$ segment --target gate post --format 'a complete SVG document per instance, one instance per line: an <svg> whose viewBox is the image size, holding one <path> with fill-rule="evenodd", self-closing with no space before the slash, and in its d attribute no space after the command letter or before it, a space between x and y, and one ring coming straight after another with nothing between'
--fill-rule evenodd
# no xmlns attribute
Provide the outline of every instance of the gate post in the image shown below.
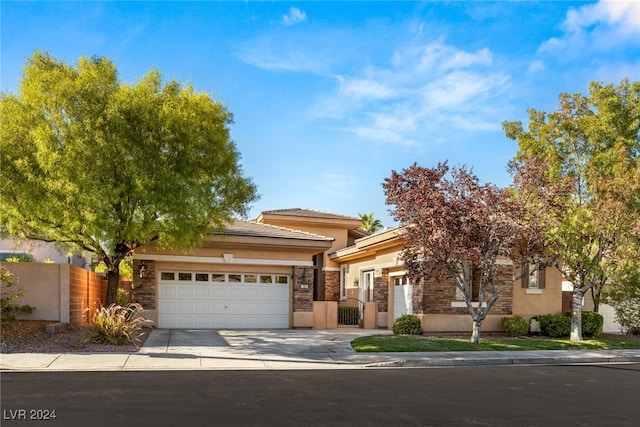
<svg viewBox="0 0 640 427"><path fill-rule="evenodd" d="M377 327L378 303L374 302L366 302L364 305L364 310L363 329L376 329Z"/></svg>
<svg viewBox="0 0 640 427"><path fill-rule="evenodd" d="M313 301L313 329L336 329L338 326L338 316L337 311L338 303L334 301Z"/></svg>

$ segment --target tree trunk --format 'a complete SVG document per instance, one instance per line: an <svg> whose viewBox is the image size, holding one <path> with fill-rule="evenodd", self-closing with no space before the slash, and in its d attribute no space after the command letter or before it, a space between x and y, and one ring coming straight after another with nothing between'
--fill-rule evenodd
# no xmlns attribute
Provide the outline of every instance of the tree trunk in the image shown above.
<svg viewBox="0 0 640 427"><path fill-rule="evenodd" d="M107 291L106 296L105 307L116 302L116 299L119 282L120 277L119 268L119 264L108 270L107 271Z"/></svg>
<svg viewBox="0 0 640 427"><path fill-rule="evenodd" d="M473 328L472 335L470 341L473 344L478 344L480 339L481 331L481 322L474 319L473 324Z"/></svg>
<svg viewBox="0 0 640 427"><path fill-rule="evenodd" d="M572 304L571 329L570 337L570 341L582 341L582 327L581 323L582 311L582 302L584 294L584 291L579 288L575 288L573 293Z"/></svg>

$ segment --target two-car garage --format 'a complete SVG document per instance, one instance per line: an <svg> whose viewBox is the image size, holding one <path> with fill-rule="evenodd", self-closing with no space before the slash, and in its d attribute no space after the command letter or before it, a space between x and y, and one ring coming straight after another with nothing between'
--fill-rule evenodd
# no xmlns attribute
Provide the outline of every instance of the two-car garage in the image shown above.
<svg viewBox="0 0 640 427"><path fill-rule="evenodd" d="M211 328L215 329L264 328L290 328L290 276L285 274L259 273L222 273L175 271L160 271L158 285L158 327L163 328Z"/></svg>
<svg viewBox="0 0 640 427"><path fill-rule="evenodd" d="M208 234L198 247L179 250L150 246L137 249L134 255L134 297L145 309L146 316L160 328L173 329L284 329L295 327L309 327L313 325L312 305L313 301L314 256L331 249L334 238L288 228L251 221L235 220L220 232Z"/></svg>

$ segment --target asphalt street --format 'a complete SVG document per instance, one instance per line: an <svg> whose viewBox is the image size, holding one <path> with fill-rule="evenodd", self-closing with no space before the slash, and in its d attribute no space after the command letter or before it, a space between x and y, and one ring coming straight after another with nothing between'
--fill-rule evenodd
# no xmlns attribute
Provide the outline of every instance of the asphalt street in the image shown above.
<svg viewBox="0 0 640 427"><path fill-rule="evenodd" d="M602 365L516 366L493 366L351 370L298 370L107 372L2 372L1 379L2 426L239 426L458 426L475 425L498 426L636 426L640 417L640 364L608 364Z"/></svg>

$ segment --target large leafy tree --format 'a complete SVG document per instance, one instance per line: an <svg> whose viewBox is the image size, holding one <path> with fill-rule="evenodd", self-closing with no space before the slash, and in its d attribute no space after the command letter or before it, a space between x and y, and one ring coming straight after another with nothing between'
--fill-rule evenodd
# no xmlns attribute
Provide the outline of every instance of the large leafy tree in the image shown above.
<svg viewBox="0 0 640 427"><path fill-rule="evenodd" d="M545 231L546 247L550 256L557 258L556 266L573 285L571 340L582 340L581 316L583 296L590 290L597 305L600 300L604 286L628 264L623 259L630 256L638 257L640 230L640 83L623 80L619 85L592 83L586 96L581 94L561 94L559 109L550 113L530 109L527 130L520 121L504 122L505 135L518 141L519 150L511 165L519 197L527 203L531 215Z"/></svg>
<svg viewBox="0 0 640 427"><path fill-rule="evenodd" d="M161 246L184 247L197 244L206 233L221 227L235 215L245 215L247 203L256 198L256 190L251 180L243 176L236 147L230 137L231 113L208 94L198 92L175 81L163 82L158 71L152 70L133 85L120 82L114 63L104 58L80 58L75 66L63 63L44 53L35 53L27 62L18 92L0 94L0 223L6 233L26 238L60 243L94 253L106 266L108 279L107 304L115 301L120 263L137 247L153 243Z"/></svg>
<svg viewBox="0 0 640 427"><path fill-rule="evenodd" d="M478 343L483 322L500 295L515 282L528 273L527 269L517 269L517 273L507 275L507 280L500 272L502 260L511 260L527 266L531 260L539 261L537 257L540 251L538 230L528 224L524 206L512 198L509 191L490 184L481 184L474 174L464 168L454 168L450 171L447 163L440 163L436 168L425 168L415 164L399 173L395 171L383 183L387 204L395 206L391 212L403 227L405 244L403 258L409 274L415 283L430 277L451 277L457 288L464 296L467 308L473 322L471 342ZM469 285L472 276L480 277L476 293ZM479 271L479 275L472 275L473 270Z"/></svg>

